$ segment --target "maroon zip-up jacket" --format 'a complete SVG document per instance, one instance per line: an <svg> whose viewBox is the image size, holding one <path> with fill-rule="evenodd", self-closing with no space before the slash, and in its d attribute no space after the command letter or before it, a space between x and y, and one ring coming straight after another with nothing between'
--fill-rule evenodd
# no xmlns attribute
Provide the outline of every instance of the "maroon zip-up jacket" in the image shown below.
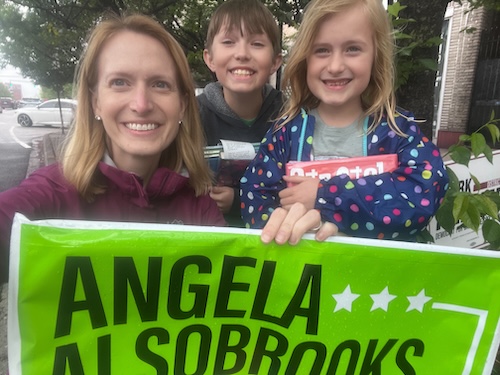
<svg viewBox="0 0 500 375"><path fill-rule="evenodd" d="M63 219L140 222L220 226L226 226L223 216L213 200L207 195L196 197L194 191L188 184L188 178L166 168L160 168L155 172L146 188L143 187L142 180L136 175L118 169L100 161L98 168L106 188L105 193L97 195L94 201L90 203L83 199L72 185L66 181L58 163L38 169L19 185L0 194L0 283L8 281L8 259L12 221L16 212L21 213L31 220L56 218Z"/></svg>

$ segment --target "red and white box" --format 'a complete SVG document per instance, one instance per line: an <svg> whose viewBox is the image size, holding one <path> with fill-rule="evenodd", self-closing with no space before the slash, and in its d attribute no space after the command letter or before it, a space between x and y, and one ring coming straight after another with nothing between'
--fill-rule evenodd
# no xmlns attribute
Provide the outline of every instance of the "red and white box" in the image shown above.
<svg viewBox="0 0 500 375"><path fill-rule="evenodd" d="M286 165L286 174L290 176L304 176L322 179L328 179L335 176L346 174L352 179L356 179L371 175L377 175L386 172L391 172L397 168L398 164L398 159L396 154L382 154L363 157L343 158L324 160L299 162L295 161L288 162Z"/></svg>

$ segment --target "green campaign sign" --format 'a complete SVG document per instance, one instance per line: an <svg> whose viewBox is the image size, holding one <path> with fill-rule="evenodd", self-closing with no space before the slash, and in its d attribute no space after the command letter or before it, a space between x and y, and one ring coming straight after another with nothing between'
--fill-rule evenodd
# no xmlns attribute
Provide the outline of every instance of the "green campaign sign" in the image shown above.
<svg viewBox="0 0 500 375"><path fill-rule="evenodd" d="M69 374L274 374L490 374L500 341L500 252L339 237L321 244L306 236L298 246L262 245L257 230L169 225L50 220L32 222L17 214L13 230L9 288L9 353L10 375Z"/></svg>

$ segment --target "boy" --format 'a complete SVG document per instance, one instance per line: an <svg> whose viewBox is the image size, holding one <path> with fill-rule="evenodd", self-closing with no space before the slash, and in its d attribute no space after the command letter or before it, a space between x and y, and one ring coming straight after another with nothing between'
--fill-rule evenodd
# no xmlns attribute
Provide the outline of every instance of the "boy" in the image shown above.
<svg viewBox="0 0 500 375"><path fill-rule="evenodd" d="M204 53L204 61L217 78L217 82L211 83L206 86L203 93L198 96L202 124L204 128L208 146L219 145L221 139L254 143L260 142L279 112L283 103L282 93L268 84L269 77L277 71L282 62L281 49L281 35L277 24L271 12L258 0L230 0L223 3L217 8L210 21ZM223 186L214 186L210 195L217 203L229 224L235 226L243 226L241 219L239 193L237 189Z"/></svg>

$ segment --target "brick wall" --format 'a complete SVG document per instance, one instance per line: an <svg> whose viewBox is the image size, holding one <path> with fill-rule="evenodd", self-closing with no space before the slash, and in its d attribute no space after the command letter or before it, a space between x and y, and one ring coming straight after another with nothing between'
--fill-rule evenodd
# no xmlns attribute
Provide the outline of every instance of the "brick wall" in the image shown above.
<svg viewBox="0 0 500 375"><path fill-rule="evenodd" d="M444 143L453 144L458 135L465 132L467 128L473 86L480 42L480 32L485 13L483 9L467 12L467 2L462 5L451 1L449 11L452 15L450 19L449 42L447 48L446 64L444 72L441 98L442 105L438 121L438 143L442 147L448 147ZM476 28L476 32L469 33L462 31L467 28Z"/></svg>

